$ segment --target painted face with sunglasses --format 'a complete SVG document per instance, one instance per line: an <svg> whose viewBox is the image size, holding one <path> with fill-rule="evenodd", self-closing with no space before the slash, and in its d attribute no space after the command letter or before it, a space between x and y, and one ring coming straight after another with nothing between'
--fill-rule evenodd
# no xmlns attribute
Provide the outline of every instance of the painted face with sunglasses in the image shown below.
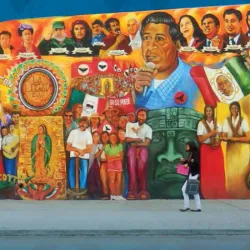
<svg viewBox="0 0 250 250"><path fill-rule="evenodd" d="M70 110L70 112L65 112L64 117L64 121L66 125L70 125L72 123L73 119L73 114Z"/></svg>

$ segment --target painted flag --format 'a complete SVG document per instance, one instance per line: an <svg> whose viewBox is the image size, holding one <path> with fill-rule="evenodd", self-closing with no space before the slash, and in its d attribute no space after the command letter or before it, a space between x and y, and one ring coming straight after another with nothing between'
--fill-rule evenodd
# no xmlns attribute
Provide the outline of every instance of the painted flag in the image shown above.
<svg viewBox="0 0 250 250"><path fill-rule="evenodd" d="M107 100L104 98L99 98L95 96L92 96L88 94L86 94L83 103L83 109L82 116L87 116L88 118L91 114L96 113L98 113L100 116L104 110L105 109Z"/></svg>
<svg viewBox="0 0 250 250"><path fill-rule="evenodd" d="M250 93L250 72L247 64L245 60L240 56L235 56L226 62L225 65L217 69L200 66L196 66L191 69L190 73L192 77L197 84L204 99L205 103L216 107L216 103L219 102L229 104L234 101L239 101Z"/></svg>
<svg viewBox="0 0 250 250"><path fill-rule="evenodd" d="M132 95L133 94L129 93L128 94L122 97L118 98L109 98L108 101L108 106L111 106L115 108L119 109L121 115L125 115L129 113L135 112L135 107L133 100Z"/></svg>
<svg viewBox="0 0 250 250"><path fill-rule="evenodd" d="M89 76L93 76L96 74L108 74L113 73L115 72L114 67L114 63L115 65L114 59L105 59L103 60L98 58L94 58L92 61L86 60L87 61L82 61L75 63L72 64L71 69L71 78Z"/></svg>

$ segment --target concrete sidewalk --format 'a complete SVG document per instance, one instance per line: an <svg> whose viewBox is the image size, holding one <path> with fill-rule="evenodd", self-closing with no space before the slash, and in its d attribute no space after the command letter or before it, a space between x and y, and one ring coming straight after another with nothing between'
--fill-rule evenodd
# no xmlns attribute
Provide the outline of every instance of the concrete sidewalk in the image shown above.
<svg viewBox="0 0 250 250"><path fill-rule="evenodd" d="M154 235L175 234L250 234L250 200L202 200L202 212L198 213L190 212L179 212L179 208L183 208L183 200L159 200L137 201L26 201L0 200L0 212L1 216L0 225L0 236L15 235L76 235L117 234L121 235L128 234Z"/></svg>

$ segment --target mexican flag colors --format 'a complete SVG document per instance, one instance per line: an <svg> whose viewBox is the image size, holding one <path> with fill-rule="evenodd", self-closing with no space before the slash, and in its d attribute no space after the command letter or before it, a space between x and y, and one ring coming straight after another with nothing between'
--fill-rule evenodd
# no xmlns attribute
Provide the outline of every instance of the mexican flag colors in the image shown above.
<svg viewBox="0 0 250 250"><path fill-rule="evenodd" d="M250 65L245 61L243 57L239 56L235 56L227 61L221 68L212 68L200 66L195 66L192 68L190 73L199 88L205 102L205 103L216 107L217 102L229 104L234 101L239 101L250 93Z"/></svg>

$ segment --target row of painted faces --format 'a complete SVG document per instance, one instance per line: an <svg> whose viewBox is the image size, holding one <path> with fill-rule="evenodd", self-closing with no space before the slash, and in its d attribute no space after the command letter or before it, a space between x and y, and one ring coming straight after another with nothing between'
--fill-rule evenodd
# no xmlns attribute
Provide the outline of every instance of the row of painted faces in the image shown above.
<svg viewBox="0 0 250 250"><path fill-rule="evenodd" d="M72 53L72 48L79 47L89 48L91 50L86 50L79 53L73 53L80 55L99 55L99 49L101 47L100 55L106 55L110 47L114 50L124 50L126 54L130 54L135 49L140 48L143 41L148 41L149 37L144 31L147 24L152 23L160 23L167 24L169 28L162 32L161 36L157 37L156 42L160 45L167 42L170 33L175 42L179 41L181 46L192 46L197 49L201 49L212 46L217 47L222 50L227 45L234 45L236 44L244 46L248 43L250 34L249 30L243 31L243 26L242 13L236 9L226 9L223 14L224 27L226 32L223 36L219 36L220 26L219 18L212 14L207 14L201 18L201 28L193 16L189 15L184 15L180 17L178 25L175 21L173 17L169 14L162 16L162 12L147 15L142 22L134 18L127 21L127 33L120 30L120 21L116 18L110 18L104 23L100 20L96 20L91 24L92 30L86 21L82 20L77 20L72 23L71 32L71 37L67 38L66 27L64 21L57 21L52 24L53 31L44 37L36 48L33 43L34 28L29 24L20 24L18 28L18 34L22 39L23 44L17 51L11 44L11 33L7 30L0 32L0 54L9 54L16 50L17 53L22 52L34 52L38 58L40 55L57 54L59 53L52 50L52 48L68 48ZM250 10L246 14L247 17L246 22L248 29L250 26ZM63 54L69 54L66 49L59 52ZM95 45L99 48L94 50ZM174 32L167 32L174 29Z"/></svg>

